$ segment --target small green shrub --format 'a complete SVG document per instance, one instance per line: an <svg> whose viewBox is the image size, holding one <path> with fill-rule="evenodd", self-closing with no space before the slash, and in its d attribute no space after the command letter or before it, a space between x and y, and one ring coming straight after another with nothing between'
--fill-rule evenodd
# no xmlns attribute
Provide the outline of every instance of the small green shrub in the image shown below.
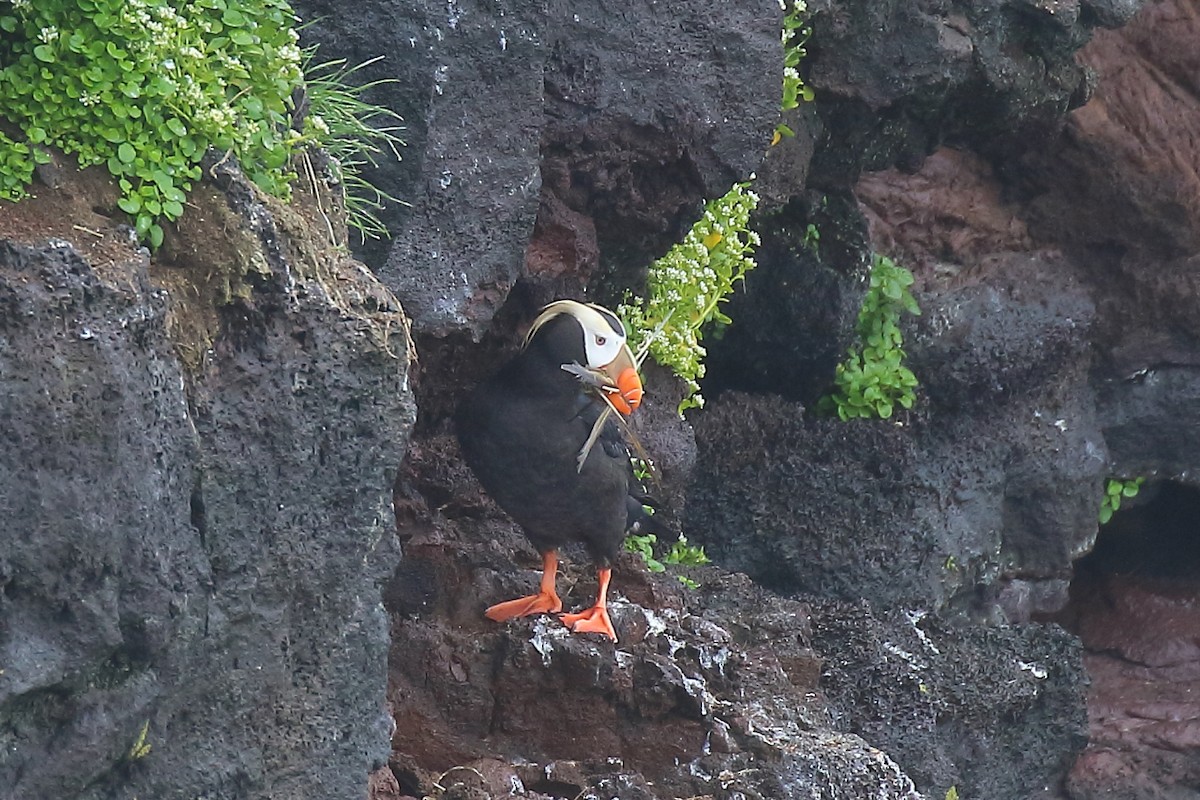
<svg viewBox="0 0 1200 800"><path fill-rule="evenodd" d="M917 381L912 372L902 363L905 356L899 322L902 313L920 314L919 308L908 287L914 282L911 273L883 255L874 254L868 289L855 326L861 342L849 349L847 360L836 367L834 393L820 401L817 408L826 412L835 412L843 420L858 418L890 418L897 405L907 409L913 406Z"/></svg>
<svg viewBox="0 0 1200 800"><path fill-rule="evenodd" d="M271 194L287 196L290 151L285 140L290 123L288 100L302 79L293 12L284 0L195 0L183 3L154 0L13 0L0 19L0 116L20 129L31 145L51 144L77 157L80 167L105 164L121 188L120 207L134 219L137 232L156 247L163 240L159 219L175 220L182 212L186 194L200 174L199 161L209 146L235 154L250 178ZM31 161L9 155L2 166L6 199L20 199L31 175Z"/></svg>
<svg viewBox="0 0 1200 800"><path fill-rule="evenodd" d="M682 534L659 559L654 552L657 541L656 534L635 534L627 537L625 541L625 550L641 555L649 571L659 573L666 571L667 565L695 566L711 563L702 546L692 546ZM676 575L677 580L689 588L697 588L697 583L686 576Z"/></svg>
<svg viewBox="0 0 1200 800"><path fill-rule="evenodd" d="M1107 480L1104 494L1099 511L1099 523L1104 524L1110 521L1115 511L1119 510L1122 502L1122 498L1131 498L1136 496L1145 480L1144 476L1131 479L1121 479L1111 478Z"/></svg>
<svg viewBox="0 0 1200 800"><path fill-rule="evenodd" d="M210 147L236 157L247 176L266 192L286 199L289 195L294 153L310 144L325 147L340 163L351 226L376 236L380 227L371 212L386 195L368 190L357 169L377 151L376 141L395 147L397 128L369 124L388 113L361 100L362 89L339 85L351 72L335 62L316 66L306 87L312 110L295 130L293 92L304 85L295 16L287 0L12 0L0 7L0 117L24 138L17 142L0 131L0 199L18 200L26 195L35 163L48 160L42 145L56 146L76 158L80 167L105 164L120 188L119 208L131 216L138 234L156 248L163 240L162 220L173 221L183 212L186 195L200 175L200 161Z"/></svg>
<svg viewBox="0 0 1200 800"><path fill-rule="evenodd" d="M630 347L638 353L645 344L656 362L670 369L686 383L687 392L678 409L680 413L688 408L703 406L703 398L699 393L699 380L705 373L701 328L710 321L728 325L732 321L720 311L719 304L728 298L735 286L756 265L751 255L761 239L749 226L749 218L759 199L744 183L734 185L727 194L706 204L705 211L683 240L650 266L646 283L646 299L629 294L616 311L626 322Z"/></svg>

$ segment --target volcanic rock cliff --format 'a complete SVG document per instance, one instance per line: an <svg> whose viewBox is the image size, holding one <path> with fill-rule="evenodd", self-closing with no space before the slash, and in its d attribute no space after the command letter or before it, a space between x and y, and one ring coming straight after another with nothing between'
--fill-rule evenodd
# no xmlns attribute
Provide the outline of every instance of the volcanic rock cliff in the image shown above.
<svg viewBox="0 0 1200 800"><path fill-rule="evenodd" d="M779 115L778 3L363 2L297 2L310 41L354 63L386 53L366 74L399 78L373 96L406 117L405 159L373 177L411 205L388 210L395 239L344 253L303 191L289 207L261 198L230 163L213 160L188 212L154 257L131 244L104 176L56 163L41 169L35 198L0 214L0 798L683 797L1185 797L1197 784L1196 538L1200 313L1199 7L1193 2L814 2L804 76L817 98L785 116L797 136L769 146ZM514 349L539 305L561 295L613 302L688 228L703 202L756 173L760 264L725 309L735 322L709 344L708 406L677 419L678 386L652 368L637 429L662 469L667 516L717 562L691 571L693 590L625 555L615 569L613 615L620 644L570 634L549 617L495 625L481 609L532 585L537 555L464 467L447 423L457 396ZM913 269L922 316L905 324L906 351L920 382L916 409L885 421L840 422L813 412L850 340L871 250ZM1147 477L1135 503L1101 527L1096 516L1107 477ZM577 606L595 590L587 561L568 551L559 591Z"/></svg>

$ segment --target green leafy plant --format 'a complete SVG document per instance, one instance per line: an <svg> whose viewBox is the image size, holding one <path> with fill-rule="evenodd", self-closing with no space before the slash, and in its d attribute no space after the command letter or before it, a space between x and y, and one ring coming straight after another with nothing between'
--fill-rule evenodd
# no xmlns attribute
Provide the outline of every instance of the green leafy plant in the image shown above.
<svg viewBox="0 0 1200 800"><path fill-rule="evenodd" d="M631 456L630 461L633 474L638 481L643 484L652 477L654 469L654 465L652 461L647 458L643 458L636 456ZM653 509L647 506L642 506L649 509L652 514Z"/></svg>
<svg viewBox="0 0 1200 800"><path fill-rule="evenodd" d="M1110 521L1115 511L1119 510L1123 498L1132 498L1136 496L1145 480L1144 476L1130 479L1109 478L1106 483L1104 496L1102 500L1099 512L1099 523L1104 524Z"/></svg>
<svg viewBox="0 0 1200 800"><path fill-rule="evenodd" d="M905 356L899 322L902 313L920 314L919 308L909 289L913 282L912 274L885 256L874 254L867 292L855 326L861 342L849 349L847 360L836 366L834 394L821 399L818 405L819 410L836 413L843 420L858 418L890 418L897 405L907 409L913 406L917 381L912 372L902 363Z"/></svg>
<svg viewBox="0 0 1200 800"><path fill-rule="evenodd" d="M364 229L378 234L369 203L387 198L382 192L366 193L356 171L378 142L395 145L395 128L368 124L383 111L361 102L360 89L339 88L338 82L353 73L332 62L314 67L308 90L313 113L298 116L291 100L303 81L295 15L286 0L11 0L0 7L0 115L12 136L0 132L0 198L17 201L27 193L35 163L48 160L42 146L54 146L75 157L80 167L104 164L120 186L119 208L131 216L138 234L156 248L163 240L162 222L176 220L183 211L186 195L200 175L200 161L210 147L237 158L244 172L264 191L286 199L289 195L294 153L313 144L327 147L341 164L352 225L364 220ZM350 144L356 134L368 138L366 146ZM356 207L353 197L367 198Z"/></svg>
<svg viewBox="0 0 1200 800"><path fill-rule="evenodd" d="M25 187L32 181L35 163L47 163L50 159L48 154L40 148L30 146L27 142L13 140L0 129L0 199L15 200L25 196Z"/></svg>
<svg viewBox="0 0 1200 800"><path fill-rule="evenodd" d="M305 52L304 79L310 113L305 117L303 142L319 147L331 157L335 184L341 188L348 226L359 233L361 239L386 237L389 233L377 216L385 202L402 203L364 178L362 172L369 166L378 166L378 157L387 151L398 161L401 157L398 148L405 145L399 134L405 128L395 123L403 121L395 112L365 101L364 94L375 87L396 81L388 79L358 84L354 82L355 73L383 57L378 57L348 68L344 59L314 64L316 48ZM310 180L316 182L316 174L307 151L303 151L304 168Z"/></svg>
<svg viewBox="0 0 1200 800"><path fill-rule="evenodd" d="M723 196L707 203L703 214L680 243L651 265L647 277L645 299L629 294L616 312L625 320L631 347L639 353L644 344L656 362L670 369L685 382L687 390L678 410L703 406L703 398L699 393L699 380L705 373L701 328L707 323L729 324L731 320L718 308L755 264L751 255L760 242L758 234L749 227L749 216L758 204L758 196L748 189L748 184L739 183Z"/></svg>
<svg viewBox="0 0 1200 800"><path fill-rule="evenodd" d="M200 174L199 161L209 146L235 154L251 179L270 193L286 196L289 185L288 99L302 77L292 9L282 0L168 2L161 0L14 0L0 18L0 116L21 130L30 145L52 144L75 156L82 167L105 163L121 188L120 207L134 219L137 232L156 247L163 239L160 219L174 220L182 213L186 193ZM20 199L28 182L29 162L10 164L3 179L7 199Z"/></svg>
<svg viewBox="0 0 1200 800"><path fill-rule="evenodd" d="M819 258L820 232L818 228L815 224L810 222L806 226L802 241L803 246L811 252L815 256Z"/></svg>
<svg viewBox="0 0 1200 800"><path fill-rule="evenodd" d="M649 571L658 573L665 572L668 565L696 566L711 563L702 546L691 545L682 534L660 558L656 556L655 549L658 537L654 534L635 534L627 537L625 541L625 550L641 555ZM677 580L689 588L697 588L698 583L683 575L676 575Z"/></svg>
<svg viewBox="0 0 1200 800"><path fill-rule="evenodd" d="M801 101L810 102L814 99L813 90L803 82L798 69L800 62L807 55L806 44L812 32L807 22L808 10L805 0L780 0L784 13L781 36L785 56L781 108L785 111L798 107ZM794 132L787 124L780 123L776 127L772 141L773 146L784 136L794 136Z"/></svg>
<svg viewBox="0 0 1200 800"><path fill-rule="evenodd" d="M627 551L641 555L648 569L652 572L664 572L666 568L664 564L655 557L654 548L658 537L654 534L632 534L626 538L624 545Z"/></svg>

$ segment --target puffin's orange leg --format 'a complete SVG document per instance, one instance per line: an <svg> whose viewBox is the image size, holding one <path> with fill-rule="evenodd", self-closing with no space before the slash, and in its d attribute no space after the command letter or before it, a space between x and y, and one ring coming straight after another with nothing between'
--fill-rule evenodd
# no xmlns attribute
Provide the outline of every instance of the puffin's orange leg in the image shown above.
<svg viewBox="0 0 1200 800"><path fill-rule="evenodd" d="M552 551L543 554L543 572L538 594L528 596L496 604L486 609L485 616L494 621L501 622L518 617L541 613L556 613L561 611L562 603L555 590L556 571L558 562L556 552Z"/></svg>
<svg viewBox="0 0 1200 800"><path fill-rule="evenodd" d="M611 568L603 568L598 570L599 587L597 600L594 606L580 613L559 615L560 620L574 632L588 632L601 633L606 635L616 643L617 638L606 609L607 592L611 576Z"/></svg>

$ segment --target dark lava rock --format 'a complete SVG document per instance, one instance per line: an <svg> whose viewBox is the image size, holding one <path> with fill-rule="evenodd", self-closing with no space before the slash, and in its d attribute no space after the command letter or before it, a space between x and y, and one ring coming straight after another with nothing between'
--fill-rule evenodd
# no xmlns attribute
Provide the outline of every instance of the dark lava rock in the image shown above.
<svg viewBox="0 0 1200 800"><path fill-rule="evenodd" d="M1200 628L1200 539L1195 536L1195 520L1200 507L1200 489L1173 482L1148 482L1135 498L1128 498L1101 531L1094 550L1077 563L1069 603L1055 619L1083 640L1085 665L1092 680L1088 690L1089 742L1066 782L1069 796L1077 800L1098 798L1191 797L1200 778L1200 762L1196 757L1196 743L1200 734L1200 643L1195 634Z"/></svg>
<svg viewBox="0 0 1200 800"><path fill-rule="evenodd" d="M860 171L875 171L897 164L913 170L939 143L948 142L983 149L1009 149L1031 133L1058 128L1067 109L1081 104L1089 91L1085 71L1074 58L1097 24L1118 24L1130 16L1140 2L1032 4L1023 0L990 0L986 2L867 2L830 0L809 3L813 12L806 80L816 91L824 134L818 145L811 174L815 184L834 189L856 180Z"/></svg>
<svg viewBox="0 0 1200 800"><path fill-rule="evenodd" d="M1200 178L1192 168L1178 168L1200 158L1196 121L1200 106L1196 98L1197 54L1191 44L1200 33L1200 24L1189 2L1151 4L1123 30L1099 33L1080 57L1097 75L1097 89L1091 101L1068 118L1065 136L1023 155L1019 183L1030 231L1039 241L1057 244L1085 269L1099 313L1093 383L1116 475L1160 475L1195 485L1200 468L1196 396L1200 391L1200 316L1196 299L1200 275Z"/></svg>
<svg viewBox="0 0 1200 800"><path fill-rule="evenodd" d="M720 562L783 592L803 592L854 600L862 597L888 608L899 602L925 608L955 607L986 615L1003 579L1066 579L1072 559L1088 549L1095 535L1098 487L1107 465L1106 451L1087 382L1086 337L1093 311L1086 295L1067 276L1046 270L1044 260L1014 259L994 285L964 286L927 305L912 348L912 366L924 385L916 413L889 420L844 422L811 414L800 403L727 391L694 419L699 449L690 492L686 531Z"/></svg>
<svg viewBox="0 0 1200 800"><path fill-rule="evenodd" d="M460 784L463 797L552 796L643 798L703 796L761 798L917 798L911 782L889 757L855 734L831 726L818 686L822 658L811 649L807 607L763 591L745 578L702 567L689 572L701 588L687 592L669 576L654 577L629 553L617 561L609 605L620 642L570 633L555 618L546 615L498 625L482 617L486 604L527 590L537 579L537 557L516 527L484 495L460 461L450 436L425 436L415 442L400 478L406 497L400 522L407 555L388 589L386 603L393 616L390 698L397 720L392 766L407 791L418 794ZM567 607L584 605L595 588L590 565L567 550L559 576L559 590Z"/></svg>
<svg viewBox="0 0 1200 800"><path fill-rule="evenodd" d="M387 631L378 586L398 558L389 506L392 480L415 414L406 376L410 355L406 321L394 299L361 268L321 242L327 228L300 210L261 200L230 164L215 168L221 188L198 186L181 225L152 262L144 252L88 261L66 240L45 237L35 224L0 233L0 489L0 797L321 798L364 796L369 771L386 761L391 721L383 707ZM38 191L45 226L71 218L53 203L79 187Z"/></svg>
<svg viewBox="0 0 1200 800"><path fill-rule="evenodd" d="M304 18L315 20L306 41L323 42L323 56L388 57L367 75L397 77L399 82L379 88L377 98L407 118L405 161L384 184L413 207L386 215L396 238L385 263L372 264L412 314L417 333L441 336L466 330L478 339L518 278L534 275L555 293L580 290L603 255L612 267L638 268L664 252L698 212L698 198L717 196L751 173L761 159L778 116L780 87L762 76L781 74L780 8L771 0L742 4L688 2L659 5L627 2L604 6L531 2L369 2L347 14L332 3L309 0L295 4Z"/></svg>
<svg viewBox="0 0 1200 800"><path fill-rule="evenodd" d="M936 612L895 604L890 611L873 611L868 603L787 599L763 590L743 576L708 567L690 571L700 588L684 591L667 576L653 576L627 555L615 567L611 611L620 642L572 634L549 615L497 625L481 616L487 603L525 591L537 581L537 557L514 526L489 502L457 459L451 437L425 437L412 448L400 481L411 490L400 527L408 538L405 557L385 600L394 617L389 697L398 717L392 768L414 795L459 785L462 797L553 796L613 797L902 798L943 797L952 785L964 796L1024 797L1060 781L1084 742L1083 678L1078 640L1053 626L994 627L950 624ZM568 608L590 603L591 567L568 552L558 585Z"/></svg>
<svg viewBox="0 0 1200 800"><path fill-rule="evenodd" d="M964 797L1010 798L1037 796L1045 787L1058 785L1086 741L1087 716L1083 701L1087 683L1079 640L1057 627L1040 625L1008 626L951 625L938 616L907 608L874 613L865 603L812 602L813 648L826 655L821 683L836 725L859 735L890 754L928 797L943 798L952 786Z"/></svg>

